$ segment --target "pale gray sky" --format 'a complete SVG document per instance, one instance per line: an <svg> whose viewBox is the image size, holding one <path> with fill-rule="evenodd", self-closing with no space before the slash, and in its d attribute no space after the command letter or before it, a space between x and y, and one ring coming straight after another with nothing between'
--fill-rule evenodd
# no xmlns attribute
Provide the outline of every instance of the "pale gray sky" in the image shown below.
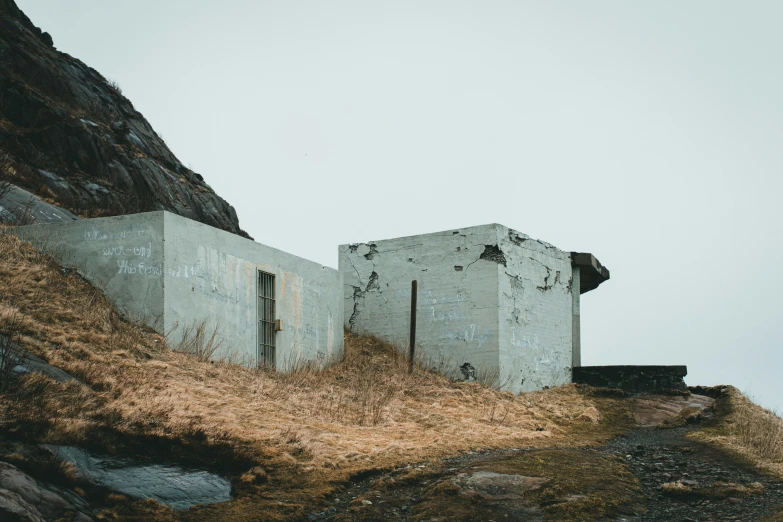
<svg viewBox="0 0 783 522"><path fill-rule="evenodd" d="M612 272L612 280L582 299L584 364L688 364L688 384L732 383L770 407L783 410L781 269L783 258L779 204L783 190L783 3L699 1L411 1L89 0L16 0L32 21L53 35L55 45L115 80L178 156L236 208L243 227L260 242L336 267L337 245L498 222L565 249L593 252Z"/></svg>

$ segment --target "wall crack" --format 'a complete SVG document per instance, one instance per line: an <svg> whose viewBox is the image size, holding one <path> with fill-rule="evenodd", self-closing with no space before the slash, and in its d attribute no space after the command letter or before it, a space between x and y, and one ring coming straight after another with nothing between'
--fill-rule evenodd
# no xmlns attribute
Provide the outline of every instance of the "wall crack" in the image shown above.
<svg viewBox="0 0 783 522"><path fill-rule="evenodd" d="M558 283L560 278L560 271L556 271L556 275L554 280L552 284L549 284L548 282L551 275L551 269L545 266L544 268L547 270L547 274L544 279L544 284L541 286L536 286L540 291L544 292L548 291L552 289L554 285Z"/></svg>

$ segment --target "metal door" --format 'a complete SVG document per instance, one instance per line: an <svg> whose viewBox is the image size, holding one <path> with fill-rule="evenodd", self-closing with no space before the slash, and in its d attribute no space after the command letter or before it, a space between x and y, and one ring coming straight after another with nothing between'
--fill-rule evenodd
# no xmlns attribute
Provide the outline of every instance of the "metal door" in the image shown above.
<svg viewBox="0 0 783 522"><path fill-rule="evenodd" d="M276 350L275 339L276 335L275 322L275 275L258 270L258 362L259 366L267 366L272 368L276 368L276 363L275 354Z"/></svg>

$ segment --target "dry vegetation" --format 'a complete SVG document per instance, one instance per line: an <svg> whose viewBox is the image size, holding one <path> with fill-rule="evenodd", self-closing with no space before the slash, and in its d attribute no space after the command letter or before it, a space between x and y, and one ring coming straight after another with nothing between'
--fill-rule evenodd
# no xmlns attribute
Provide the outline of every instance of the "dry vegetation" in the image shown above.
<svg viewBox="0 0 783 522"><path fill-rule="evenodd" d="M710 487L696 487L684 484L682 481L664 483L661 487L661 492L665 495L677 498L694 498L707 499L712 501L717 500L724 500L730 498L746 498L764 491L764 485L758 482L754 482L747 485L743 485L734 483L718 482L713 483Z"/></svg>
<svg viewBox="0 0 783 522"><path fill-rule="evenodd" d="M60 384L40 374L28 374L0 399L0 433L31 442L74 444L111 451L153 451L159 447L167 456L195 460L233 474L237 500L189 511L191 519L230 516L237 520L266 509L270 518L302 514L303 504L314 503L357 473L370 468L390 468L479 448L587 444L609 436L623 426L601 421L610 412L598 403L612 401L584 394L572 386L517 396L473 383L456 382L419 368L409 375L405 361L392 348L375 339L346 335L346 358L324 369L304 364L284 374L226 363L211 363L167 348L164 337L123 320L103 295L72 272L65 272L54 261L12 235L0 235L0 315L20 317L19 340L28 351L74 376L78 380ZM621 407L616 414L627 420L631 415ZM202 340L210 341L208 332L201 332Z"/></svg>
<svg viewBox="0 0 783 522"><path fill-rule="evenodd" d="M0 154L0 202L4 199L12 189L12 168L10 159L7 154Z"/></svg>
<svg viewBox="0 0 783 522"><path fill-rule="evenodd" d="M12 381L14 368L23 362L23 358L19 352L17 347L21 337L21 330L23 318L19 313L8 309L0 309L0 392L6 391L9 387Z"/></svg>
<svg viewBox="0 0 783 522"><path fill-rule="evenodd" d="M717 406L721 413L718 422L714 425L694 433L692 437L702 441L712 443L740 455L759 467L783 477L783 420L776 413L759 406L733 386L720 387Z"/></svg>
<svg viewBox="0 0 783 522"><path fill-rule="evenodd" d="M183 327L180 340L176 345L176 350L193 356L202 362L208 362L212 357L220 348L222 344L220 337L219 328L208 328L206 319L199 321L195 321Z"/></svg>

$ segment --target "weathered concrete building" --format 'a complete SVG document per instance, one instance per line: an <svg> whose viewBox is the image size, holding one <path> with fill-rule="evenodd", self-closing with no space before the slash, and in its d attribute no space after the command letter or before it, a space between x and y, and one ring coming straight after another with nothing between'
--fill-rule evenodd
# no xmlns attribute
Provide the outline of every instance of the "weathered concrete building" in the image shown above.
<svg viewBox="0 0 783 522"><path fill-rule="evenodd" d="M167 334L175 347L185 333L203 322L207 333L217 329L221 346L214 358L229 359L249 365L268 364L282 371L301 361L314 360L326 362L340 356L343 350L343 317L342 276L338 271L192 220L164 211L123 216L83 220L18 228L16 232L46 250L57 251L66 266L71 266L102 291L127 316L144 322L162 334Z"/></svg>
<svg viewBox="0 0 783 522"><path fill-rule="evenodd" d="M418 357L426 364L456 377L489 381L513 392L529 391L571 383L573 367L581 365L580 338L580 295L593 289L609 278L609 272L590 254L566 252L501 225L493 224L417 236L339 246L339 269L344 276L345 326L354 332L375 335L398 346L407 346L410 321L411 280L418 280L417 334L416 345Z"/></svg>

